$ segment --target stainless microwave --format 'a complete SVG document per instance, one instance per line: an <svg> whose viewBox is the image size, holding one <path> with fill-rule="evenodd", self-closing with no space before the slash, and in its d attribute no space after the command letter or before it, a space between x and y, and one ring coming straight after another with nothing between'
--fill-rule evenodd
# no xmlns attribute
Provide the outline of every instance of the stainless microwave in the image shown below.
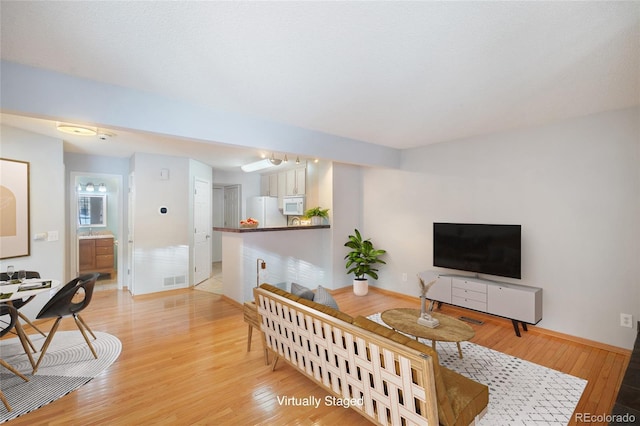
<svg viewBox="0 0 640 426"><path fill-rule="evenodd" d="M288 197L283 197L283 215L304 215L304 210L305 198L301 196L292 196Z"/></svg>

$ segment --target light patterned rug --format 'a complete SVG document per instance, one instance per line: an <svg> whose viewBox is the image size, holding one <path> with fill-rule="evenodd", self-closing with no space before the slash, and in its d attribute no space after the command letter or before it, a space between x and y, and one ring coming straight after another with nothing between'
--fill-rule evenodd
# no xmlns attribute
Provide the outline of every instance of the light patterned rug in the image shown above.
<svg viewBox="0 0 640 426"><path fill-rule="evenodd" d="M463 359L459 358L456 343L438 342L437 348L440 364L469 378L489 387L489 406L479 425L493 426L566 425L570 420L588 381L484 347L468 342L461 342ZM386 326L379 313L368 317L372 320ZM428 340L420 339L422 343L431 344Z"/></svg>
<svg viewBox="0 0 640 426"><path fill-rule="evenodd" d="M9 413L0 401L0 424L37 409L79 388L110 366L119 356L122 346L118 338L107 333L95 332L97 339L91 341L98 355L98 359L94 359L87 345L79 331L62 331L56 333L36 374L32 375L32 368L18 338L0 340L0 357L30 379L27 383L0 365L0 387L13 409ZM38 334L29 336L37 348L41 348L45 338ZM33 356L37 361L38 353Z"/></svg>

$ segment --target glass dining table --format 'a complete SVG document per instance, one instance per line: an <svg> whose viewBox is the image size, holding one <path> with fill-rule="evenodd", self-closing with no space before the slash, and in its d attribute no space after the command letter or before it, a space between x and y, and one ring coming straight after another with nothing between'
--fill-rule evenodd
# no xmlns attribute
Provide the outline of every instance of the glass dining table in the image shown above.
<svg viewBox="0 0 640 426"><path fill-rule="evenodd" d="M47 292L51 292L60 286L60 280L54 280L37 278L39 279L29 279L17 283L13 280L8 282L0 282L0 303L10 303L14 300L23 299L38 295ZM20 321L16 321L15 328L24 350L31 364L35 369L35 362L31 353L30 346L30 341L23 328Z"/></svg>

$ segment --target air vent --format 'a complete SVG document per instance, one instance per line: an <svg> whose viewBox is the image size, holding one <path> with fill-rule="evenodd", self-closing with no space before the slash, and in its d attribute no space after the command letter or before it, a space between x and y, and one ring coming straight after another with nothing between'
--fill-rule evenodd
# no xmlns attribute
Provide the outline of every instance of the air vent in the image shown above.
<svg viewBox="0 0 640 426"><path fill-rule="evenodd" d="M186 276L184 275L178 275L180 276L166 277L164 278L163 285L165 287L172 287L176 286L185 285L186 283Z"/></svg>

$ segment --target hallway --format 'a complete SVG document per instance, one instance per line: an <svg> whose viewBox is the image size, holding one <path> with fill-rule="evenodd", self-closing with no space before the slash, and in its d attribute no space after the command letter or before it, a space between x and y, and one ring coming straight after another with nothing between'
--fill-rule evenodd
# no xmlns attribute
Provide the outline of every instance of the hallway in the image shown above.
<svg viewBox="0 0 640 426"><path fill-rule="evenodd" d="M210 278L194 286L194 289L197 290L205 291L217 294L223 294L222 279L222 262L213 262L212 267L212 273Z"/></svg>

